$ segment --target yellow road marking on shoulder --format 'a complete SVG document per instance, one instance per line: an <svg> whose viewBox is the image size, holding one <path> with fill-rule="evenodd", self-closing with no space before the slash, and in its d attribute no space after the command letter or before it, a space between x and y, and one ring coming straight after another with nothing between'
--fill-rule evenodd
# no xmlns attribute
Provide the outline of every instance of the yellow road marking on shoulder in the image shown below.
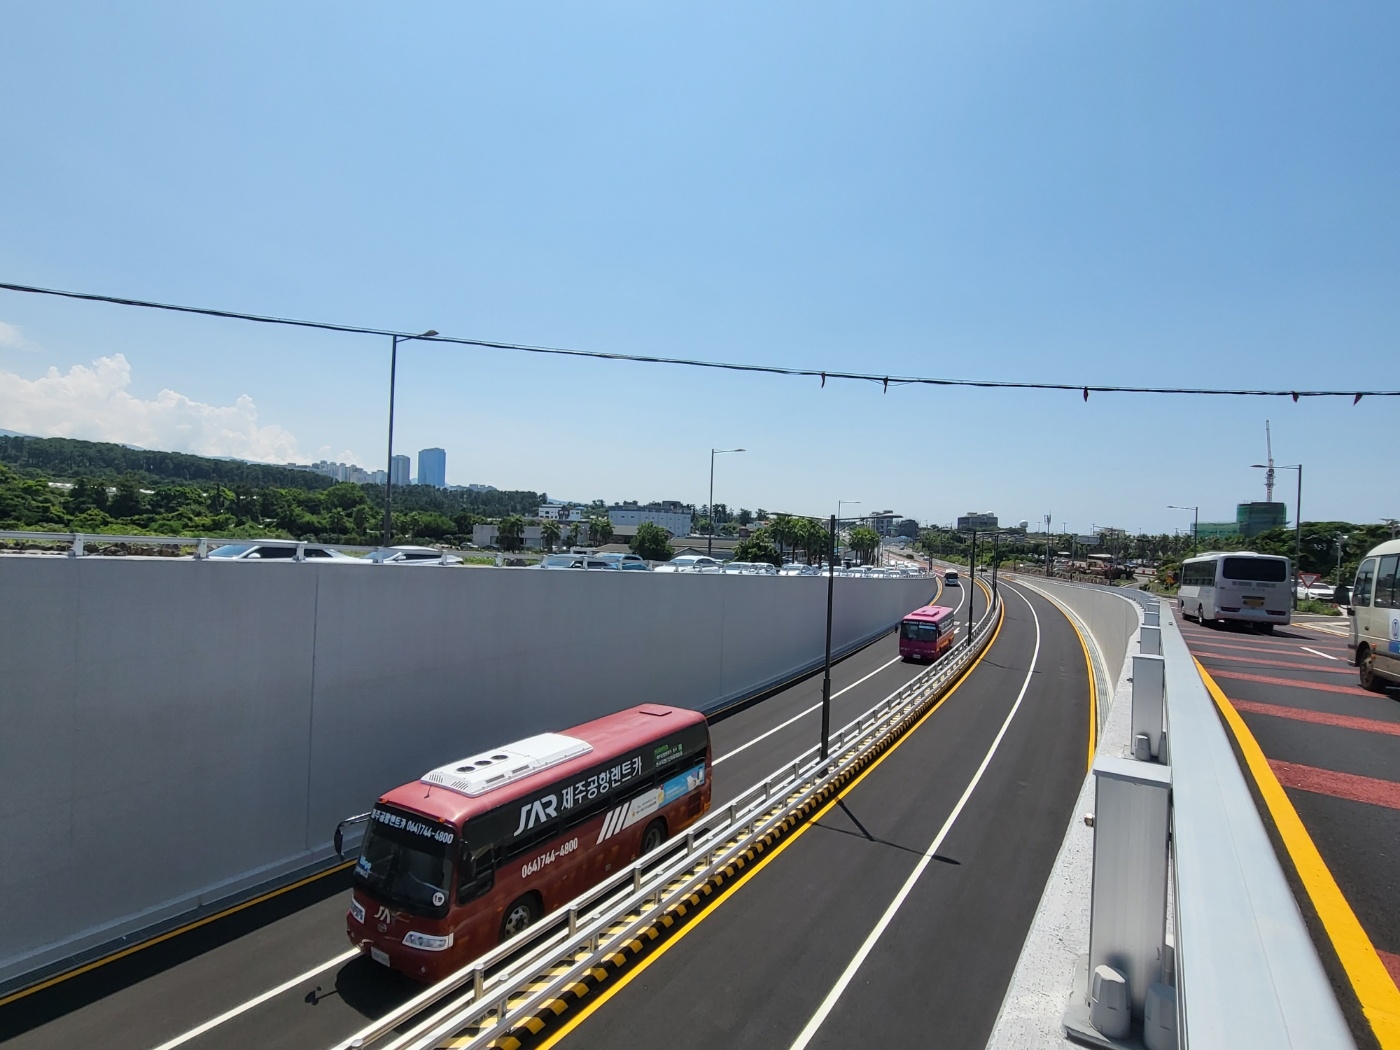
<svg viewBox="0 0 1400 1050"><path fill-rule="evenodd" d="M26 997L115 961L286 893L350 867L357 862L347 861L329 869L304 878L287 886L276 889L152 938L130 946L12 993L0 999L0 1007Z"/></svg>
<svg viewBox="0 0 1400 1050"><path fill-rule="evenodd" d="M1200 676L1236 740L1293 863L1358 998L1367 1019L1383 1050L1400 1050L1400 992L1337 883L1247 725L1199 660L1195 660Z"/></svg>
<svg viewBox="0 0 1400 1050"><path fill-rule="evenodd" d="M763 857L714 900L707 911L679 930L652 953L604 987L602 994L590 1002L556 1032L541 1043L535 1050L549 1050L620 991L635 977L719 909L728 898L801 836L850 792L904 742L954 694L980 664L995 644L1005 619L1003 607L993 635L986 647L943 696L912 726L858 775L805 822Z"/></svg>

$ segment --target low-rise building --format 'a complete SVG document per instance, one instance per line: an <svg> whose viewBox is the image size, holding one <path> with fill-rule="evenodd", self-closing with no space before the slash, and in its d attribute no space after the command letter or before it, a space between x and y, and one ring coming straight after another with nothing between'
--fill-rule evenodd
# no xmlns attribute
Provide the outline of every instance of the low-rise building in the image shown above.
<svg viewBox="0 0 1400 1050"><path fill-rule="evenodd" d="M997 515L991 512L969 512L965 515L959 516L957 520L957 531L979 531L994 530L998 528L998 520Z"/></svg>
<svg viewBox="0 0 1400 1050"><path fill-rule="evenodd" d="M649 522L664 529L673 536L687 536L691 531L695 507L675 501L661 501L642 505L635 502L626 502L608 507L608 517L614 528L639 525Z"/></svg>

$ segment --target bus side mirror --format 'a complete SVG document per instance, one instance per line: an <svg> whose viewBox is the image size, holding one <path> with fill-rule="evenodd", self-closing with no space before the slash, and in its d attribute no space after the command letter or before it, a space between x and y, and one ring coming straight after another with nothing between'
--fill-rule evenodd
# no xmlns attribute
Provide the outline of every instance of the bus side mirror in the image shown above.
<svg viewBox="0 0 1400 1050"><path fill-rule="evenodd" d="M333 843L336 854L340 859L344 860L344 830L347 826L368 821L371 815L369 812L341 820L336 827L333 838Z"/></svg>

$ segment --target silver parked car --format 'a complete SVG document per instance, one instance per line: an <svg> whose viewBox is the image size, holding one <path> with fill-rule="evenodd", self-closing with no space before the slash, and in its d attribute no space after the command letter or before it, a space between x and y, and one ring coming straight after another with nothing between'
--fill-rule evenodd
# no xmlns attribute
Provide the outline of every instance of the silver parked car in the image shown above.
<svg viewBox="0 0 1400 1050"><path fill-rule="evenodd" d="M464 562L460 556L429 547L406 545L400 545L373 551L365 556L365 560L375 563L406 565L460 565Z"/></svg>
<svg viewBox="0 0 1400 1050"><path fill-rule="evenodd" d="M208 552L207 558L212 561L221 560L226 561L279 560L289 561L300 560L327 563L364 565L366 561L329 548L311 544L302 545L300 549L294 545L274 545L258 543L233 543L222 545Z"/></svg>
<svg viewBox="0 0 1400 1050"><path fill-rule="evenodd" d="M712 557L701 555L681 555L656 568L656 572L676 572L719 573L723 571L720 561Z"/></svg>

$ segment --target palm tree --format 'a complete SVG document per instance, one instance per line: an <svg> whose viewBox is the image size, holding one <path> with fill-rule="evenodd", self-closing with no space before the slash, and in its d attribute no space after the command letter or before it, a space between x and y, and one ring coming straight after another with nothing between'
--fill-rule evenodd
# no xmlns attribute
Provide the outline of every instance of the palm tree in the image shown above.
<svg viewBox="0 0 1400 1050"><path fill-rule="evenodd" d="M566 545L571 548L577 546L579 540L580 524L576 521L571 523L565 538Z"/></svg>
<svg viewBox="0 0 1400 1050"><path fill-rule="evenodd" d="M779 513L774 518L769 527L771 539L776 543L780 556L783 552L785 547L791 548L797 538L798 524L790 515Z"/></svg>
<svg viewBox="0 0 1400 1050"><path fill-rule="evenodd" d="M561 528L557 520L545 520L541 527L541 538L548 551L553 551L555 545L561 537Z"/></svg>
<svg viewBox="0 0 1400 1050"><path fill-rule="evenodd" d="M848 544L860 557L861 563L866 563L880 544L880 536L872 529L863 525L852 528L848 535Z"/></svg>
<svg viewBox="0 0 1400 1050"><path fill-rule="evenodd" d="M609 519L605 517L591 517L588 522L588 535L590 545L595 546L606 544L611 540L613 533L613 527Z"/></svg>
<svg viewBox="0 0 1400 1050"><path fill-rule="evenodd" d="M504 551L518 551L523 544L524 520L520 515L511 515L499 521L498 530L498 543Z"/></svg>

